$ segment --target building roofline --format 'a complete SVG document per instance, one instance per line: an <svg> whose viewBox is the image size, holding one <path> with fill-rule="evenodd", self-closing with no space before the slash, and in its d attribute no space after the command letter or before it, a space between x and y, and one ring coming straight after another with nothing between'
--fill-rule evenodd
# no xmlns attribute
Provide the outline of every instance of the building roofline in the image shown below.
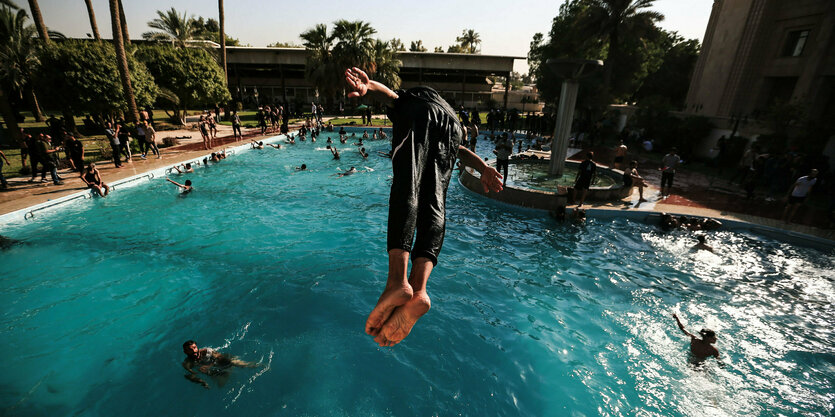
<svg viewBox="0 0 835 417"><path fill-rule="evenodd" d="M455 53L423 52L401 51L397 51L398 54L409 55L437 56L442 57L451 56L455 56L471 58L490 58L511 59L518 60L527 59L527 57L523 57L506 55L493 55L477 54ZM306 48L274 47L235 46L226 46L227 51L232 50L253 50L276 51L306 51Z"/></svg>

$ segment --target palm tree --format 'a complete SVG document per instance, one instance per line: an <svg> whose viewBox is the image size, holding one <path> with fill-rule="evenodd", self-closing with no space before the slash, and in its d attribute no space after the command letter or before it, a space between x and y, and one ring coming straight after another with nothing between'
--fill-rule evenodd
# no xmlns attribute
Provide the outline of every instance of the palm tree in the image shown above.
<svg viewBox="0 0 835 417"><path fill-rule="evenodd" d="M315 86L320 94L328 98L333 97L340 88L342 80L341 76L342 70L334 58L332 50L333 35L329 34L325 24L317 24L314 28L306 31L299 35L302 40L304 45L308 52L306 60L305 73L305 77Z"/></svg>
<svg viewBox="0 0 835 417"><path fill-rule="evenodd" d="M374 48L374 61L372 74L376 80L388 86L393 89L399 88L401 83L399 75L399 70L403 63L398 59L396 50L390 42L386 42L378 39L375 43Z"/></svg>
<svg viewBox="0 0 835 417"><path fill-rule="evenodd" d="M228 85L227 62L225 39L225 16L224 9L223 0L218 0L219 16L219 41L221 48L221 56L222 68L224 72L224 77Z"/></svg>
<svg viewBox="0 0 835 417"><path fill-rule="evenodd" d="M417 40L419 41L412 41L409 50L412 52L426 52L427 50L423 45L422 40Z"/></svg>
<svg viewBox="0 0 835 417"><path fill-rule="evenodd" d="M86 5L93 35L95 40L101 41L101 39L97 25L94 10L92 4L92 0L85 0Z"/></svg>
<svg viewBox="0 0 835 417"><path fill-rule="evenodd" d="M580 30L591 36L597 36L603 41L608 40L608 51L604 67L604 80L603 84L604 90L607 94L611 92L611 81L613 72L619 59L622 36L641 36L652 28L654 23L664 19L663 14L649 10L643 10L652 6L654 0L589 0L590 6L580 20Z"/></svg>
<svg viewBox="0 0 835 417"><path fill-rule="evenodd" d="M133 90L130 79L130 74L121 29L119 0L109 0L110 7L114 48L116 52L117 63L123 88L129 111L126 117L131 121L139 121L138 111Z"/></svg>
<svg viewBox="0 0 835 417"><path fill-rule="evenodd" d="M123 40L125 44L131 44L130 36L128 30L127 22L126 21L124 8L122 0L118 0L119 14L120 24Z"/></svg>
<svg viewBox="0 0 835 417"><path fill-rule="evenodd" d="M396 51L405 51L405 47L401 40L398 38L393 38L390 42L392 49Z"/></svg>
<svg viewBox="0 0 835 417"><path fill-rule="evenodd" d="M144 39L167 40L172 41L176 45L181 47L185 46L186 42L195 38L197 31L197 27L195 26L193 17L189 17L185 11L181 16L173 7L164 13L158 10L157 13L159 17L153 20L148 22L148 26L154 29L158 29L158 32L147 32L142 35Z"/></svg>
<svg viewBox="0 0 835 417"><path fill-rule="evenodd" d="M32 111L36 121L42 121L43 117L31 81L33 72L38 63L37 53L37 29L33 26L26 23L28 16L24 10L18 10L16 14L7 8L1 8L0 13L0 77L21 95L25 94L32 105Z"/></svg>
<svg viewBox="0 0 835 417"><path fill-rule="evenodd" d="M475 54L479 52L479 47L481 43L480 35L472 29L466 29L462 31L462 36L456 38L456 41L459 42L465 53Z"/></svg>
<svg viewBox="0 0 835 417"><path fill-rule="evenodd" d="M42 14L41 14L37 0L29 0L30 9L32 13L34 22L37 28L38 34L45 44L48 44L50 40L48 32L43 20Z"/></svg>
<svg viewBox="0 0 835 417"><path fill-rule="evenodd" d="M333 50L333 54L338 63L343 67L358 67L369 72L373 63L375 41L371 36L377 32L369 25L371 24L361 21L348 21L343 19L334 22L333 38L338 40Z"/></svg>

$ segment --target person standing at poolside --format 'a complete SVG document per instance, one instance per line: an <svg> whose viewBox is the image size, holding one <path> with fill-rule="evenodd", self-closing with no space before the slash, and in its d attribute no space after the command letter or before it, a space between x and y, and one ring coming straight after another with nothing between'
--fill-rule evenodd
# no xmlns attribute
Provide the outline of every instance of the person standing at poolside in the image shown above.
<svg viewBox="0 0 835 417"><path fill-rule="evenodd" d="M146 155L148 147L146 140L145 128L144 127L144 122L141 121L136 124L137 140L140 152L141 152L140 156L142 159L146 159Z"/></svg>
<svg viewBox="0 0 835 417"><path fill-rule="evenodd" d="M221 387L228 377L228 372L224 370L231 367L257 367L259 364L252 362L246 362L231 356L225 355L212 348L204 348L200 349L193 340L188 340L183 345L183 351L187 357L182 364L183 368L188 372L184 377L190 381L202 385L204 388L209 389L208 383L199 377L194 368L206 375L216 377L220 377L218 383Z"/></svg>
<svg viewBox="0 0 835 417"><path fill-rule="evenodd" d="M233 137L238 138L242 138L241 127L241 121L236 109L232 113L232 117Z"/></svg>
<svg viewBox="0 0 835 417"><path fill-rule="evenodd" d="M0 189L7 189L8 187L8 183L2 172L3 167L4 163L10 165L10 163L5 154L0 149Z"/></svg>
<svg viewBox="0 0 835 417"><path fill-rule="evenodd" d="M658 168L662 171L661 182L661 197L664 198L669 197L673 183L675 172L676 174L676 168L680 162L680 157L676 152L677 150L674 146L669 153L662 158L662 168Z"/></svg>
<svg viewBox="0 0 835 417"><path fill-rule="evenodd" d="M691 338L690 347L690 351L696 362L701 362L710 357L719 358L719 351L712 344L716 343L717 339L714 331L707 329L702 329L699 333L702 338L700 339L686 330L677 315L673 314L673 318L675 319L678 326L683 333Z"/></svg>
<svg viewBox="0 0 835 417"><path fill-rule="evenodd" d="M582 162L581 162L575 177L575 184L573 190L573 198L576 202L576 194L578 190L581 192L579 204L577 206L578 208L583 205L589 189L596 176L596 170L597 166L593 160L594 155L593 152L587 152L587 158Z"/></svg>
<svg viewBox="0 0 835 417"><path fill-rule="evenodd" d="M798 178L791 188L787 196L787 203L782 217L787 224L792 221L799 207L802 205L812 188L817 182L818 169L812 169L809 174L809 175Z"/></svg>
<svg viewBox="0 0 835 417"><path fill-rule="evenodd" d="M157 159L161 159L161 155L158 146L156 142L156 132L152 124L147 121L143 122L142 123L144 127L146 137L146 141L148 149L154 152L157 157Z"/></svg>
<svg viewBox="0 0 835 417"><path fill-rule="evenodd" d="M126 158L126 162L132 163L132 156L130 146L130 133L124 121L117 123L116 134L119 140L120 151Z"/></svg>
<svg viewBox="0 0 835 417"><path fill-rule="evenodd" d="M628 148L621 139L619 146L615 147L614 169L622 169L623 163L625 159L627 152Z"/></svg>
<svg viewBox="0 0 835 417"><path fill-rule="evenodd" d="M427 87L419 87L395 92L379 82L372 81L364 71L356 67L345 70L350 98L359 98L368 94L389 107L389 117L393 123L392 146L392 181L389 207L387 248L389 260L389 269L386 286L366 321L365 330L381 346L393 346L407 337L414 325L431 308L426 286L429 277L438 260L445 233L445 211L446 195L456 157L460 157L462 163L472 167L481 173L481 182L485 191L502 191L501 175L471 151L460 145L467 131L460 123L454 110L435 90ZM407 276L407 267L411 256L412 268Z"/></svg>
<svg viewBox="0 0 835 417"><path fill-rule="evenodd" d="M68 139L67 143L68 151L72 165L76 171L80 173L84 172L84 156L85 150L83 144L76 138L72 135L68 135Z"/></svg>
<svg viewBox="0 0 835 417"><path fill-rule="evenodd" d="M108 139L110 144L115 167L119 168L123 165L121 164L120 149L120 143L119 139L110 122L106 122L105 134Z"/></svg>

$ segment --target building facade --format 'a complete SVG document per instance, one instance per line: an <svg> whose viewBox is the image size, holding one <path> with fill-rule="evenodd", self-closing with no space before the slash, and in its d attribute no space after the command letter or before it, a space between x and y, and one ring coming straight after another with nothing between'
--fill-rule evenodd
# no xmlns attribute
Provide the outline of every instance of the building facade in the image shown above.
<svg viewBox="0 0 835 417"><path fill-rule="evenodd" d="M835 0L715 0L687 97L685 112L717 118L742 117L756 119L777 101L799 104L804 107L808 116L815 118L835 116Z"/></svg>

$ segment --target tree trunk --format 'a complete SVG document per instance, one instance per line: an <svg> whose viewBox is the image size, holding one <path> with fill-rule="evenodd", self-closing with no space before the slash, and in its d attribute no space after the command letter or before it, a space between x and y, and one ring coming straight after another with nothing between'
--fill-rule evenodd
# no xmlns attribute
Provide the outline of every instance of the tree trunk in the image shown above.
<svg viewBox="0 0 835 417"><path fill-rule="evenodd" d="M11 140L10 144L17 146L22 138L20 138L19 131L19 127L17 122L16 115L9 102L5 91L0 87L0 114L2 114L8 132L8 136Z"/></svg>
<svg viewBox="0 0 835 417"><path fill-rule="evenodd" d="M617 60L617 56L619 52L619 36L618 29L616 28L610 33L609 40L609 49L604 68L604 94L606 94L607 103L611 101L612 93L612 77Z"/></svg>
<svg viewBox="0 0 835 417"><path fill-rule="evenodd" d="M122 26L120 22L120 8L119 6L120 0L109 0L111 16L114 46L116 53L117 63L126 101L128 105L128 113L126 116L129 120L134 122L139 120L138 111L130 79L126 54L121 30Z"/></svg>
<svg viewBox="0 0 835 417"><path fill-rule="evenodd" d="M218 0L219 14L219 41L221 49L221 61L225 79L227 85L228 87L227 61L225 39L225 17L223 0Z"/></svg>
<svg viewBox="0 0 835 417"><path fill-rule="evenodd" d="M39 35L43 42L48 44L50 40L46 27L44 23L43 18L38 5L37 0L29 0L30 11L31 11L34 22L38 31Z"/></svg>
<svg viewBox="0 0 835 417"><path fill-rule="evenodd" d="M120 24L122 36L124 44L131 44L130 38L126 21L124 9L123 5L121 0L118 0L118 5Z"/></svg>
<svg viewBox="0 0 835 417"><path fill-rule="evenodd" d="M38 100L33 87L28 83L25 88L25 94L28 96L34 117L37 122L41 122L45 120L44 119L41 109L40 109Z"/></svg>
<svg viewBox="0 0 835 417"><path fill-rule="evenodd" d="M101 41L100 33L99 32L92 3L92 0L85 0L91 27L93 35L95 40Z"/></svg>

